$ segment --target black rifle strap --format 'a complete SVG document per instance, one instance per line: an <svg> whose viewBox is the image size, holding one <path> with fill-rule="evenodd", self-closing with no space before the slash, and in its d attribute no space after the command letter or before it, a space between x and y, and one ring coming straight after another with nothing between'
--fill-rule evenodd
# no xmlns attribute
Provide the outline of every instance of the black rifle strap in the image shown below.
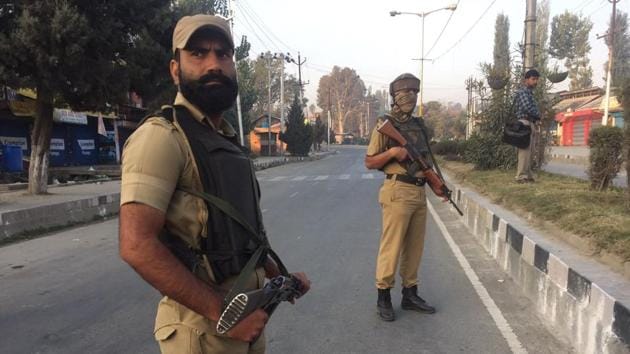
<svg viewBox="0 0 630 354"><path fill-rule="evenodd" d="M234 208L230 203L214 195L201 191L196 191L191 189L179 187L178 190L185 192L205 200L209 206L213 207L219 210L242 226L247 232L255 243L259 246L250 259L242 269L234 284L227 295L224 299L224 308L230 302L232 298L240 293L246 284L248 275L254 272L257 264L261 261L262 257L268 255L273 259L282 275L289 275L288 270L275 252L271 249L262 224L262 216L258 207L259 203L259 195L255 192L255 202L257 206L258 217L260 224L262 234L257 233L253 226L249 224L239 211ZM155 114L152 116L159 116L164 118L172 124L177 120L175 109L171 106L162 107L162 114ZM177 129L180 133L186 135L183 131L174 124ZM255 179L252 172L252 179L252 183L256 183ZM148 115L142 122L146 121L149 117ZM254 169L252 162L252 171L253 173Z"/></svg>
<svg viewBox="0 0 630 354"><path fill-rule="evenodd" d="M264 236L258 234L255 230L245 219L238 210L237 210L228 202L214 195L207 193L186 188L178 187L177 189L200 198L209 203L209 205L219 210L231 218L244 228L252 237L257 244L262 245L268 244Z"/></svg>
<svg viewBox="0 0 630 354"><path fill-rule="evenodd" d="M264 256L269 255L277 265L282 275L288 275L289 273L277 254L271 248L265 235L257 233L253 227L247 222L240 212L233 207L230 203L214 195L207 193L181 187L177 189L198 197L206 201L211 206L219 210L242 226L248 233L254 242L259 246L243 268L237 278L230 290L224 299L224 309L234 297L242 292L248 279L248 276L254 272L256 267L260 262ZM258 195L256 194L256 203L258 200Z"/></svg>
<svg viewBox="0 0 630 354"><path fill-rule="evenodd" d="M424 124L417 123L420 125L420 126L423 136L425 139L427 148L431 157L432 162L439 177L444 181L444 178L439 167L436 159L435 158L430 146L430 142L428 138L428 136L425 130Z"/></svg>

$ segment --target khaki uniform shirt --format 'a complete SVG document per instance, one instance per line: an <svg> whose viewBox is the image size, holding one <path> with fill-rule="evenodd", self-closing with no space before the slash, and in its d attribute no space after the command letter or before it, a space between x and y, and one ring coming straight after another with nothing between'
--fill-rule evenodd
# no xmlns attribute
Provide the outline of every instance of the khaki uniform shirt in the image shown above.
<svg viewBox="0 0 630 354"><path fill-rule="evenodd" d="M141 203L166 212L166 225L169 230L194 246L199 247L197 235L207 236L206 228L208 215L207 206L202 199L177 190L177 186L197 190L203 190L198 170L186 137L172 123L157 117L151 118L136 130L125 143L122 160L121 205L131 202ZM209 119L178 92L174 104L186 107L194 118L207 125L209 129L217 130ZM223 120L218 133L230 137L235 135L235 131L227 121Z"/></svg>
<svg viewBox="0 0 630 354"><path fill-rule="evenodd" d="M164 212L168 230L193 246L199 248L202 237L207 237L207 227L208 211L205 201L175 188L180 187L201 191L203 188L197 166L188 142L177 122L172 123L159 117L149 119L134 132L125 143L122 160L121 205L133 202L147 205ZM216 324L193 312L166 296L160 303L156 323L156 337L160 328L175 323L184 323L205 333L214 332ZM188 109L193 117L224 136L232 137L237 133L225 119L218 128L198 109L178 92L173 105L180 105ZM214 278L206 259L195 274L206 282L212 282ZM249 288L254 289L260 286L264 280L264 271L260 267L247 284ZM221 288L228 289L236 278L232 277L221 284Z"/></svg>
<svg viewBox="0 0 630 354"><path fill-rule="evenodd" d="M366 154L369 156L374 156L384 152L388 149L387 145L390 139L390 138L378 132L375 127L372 132ZM388 163L383 166L382 171L386 174L407 174L406 169L393 157ZM383 121L383 118L379 118L377 124Z"/></svg>

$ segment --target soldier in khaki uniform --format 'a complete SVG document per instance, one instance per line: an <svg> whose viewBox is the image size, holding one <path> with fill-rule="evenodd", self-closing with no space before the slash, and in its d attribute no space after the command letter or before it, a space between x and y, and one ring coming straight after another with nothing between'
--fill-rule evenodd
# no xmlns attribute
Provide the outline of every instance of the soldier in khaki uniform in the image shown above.
<svg viewBox="0 0 630 354"><path fill-rule="evenodd" d="M390 290L394 285L396 270L400 262L400 275L402 279L402 309L434 314L435 309L417 295L418 280L418 270L423 252L427 211L424 185L426 181L416 165L409 160L407 151L393 140L373 129L364 164L369 169L378 169L384 172L386 177L379 193L379 202L382 208L382 231L376 269L376 286L378 290L377 311L383 321L393 321L395 317L391 301ZM421 118L411 116L416 104L420 81L411 74L401 74L390 85L390 93L393 99L392 110L378 121L377 125L386 119L390 120L398 130L405 134L408 140L417 146L424 153L428 153L424 124Z"/></svg>
<svg viewBox="0 0 630 354"><path fill-rule="evenodd" d="M262 310L255 311L223 335L217 333L216 328L225 296L257 247L246 229L199 198L194 193L203 192L217 196L231 204L258 233L264 234L258 200L259 192L251 162L238 143L234 129L222 117L222 113L233 105L238 89L233 58L234 46L228 23L219 17L207 15L184 16L177 24L173 36L173 59L170 64L171 75L179 90L172 108L164 107L162 113L145 121L127 141L123 154L120 223L120 254L143 278L164 295L158 306L154 335L163 353L263 353L265 349L263 330L269 316ZM279 275L277 264L264 254L254 270L244 278L242 291L257 289L263 286L264 279ZM310 283L303 273L295 273L303 284L303 294L309 289Z"/></svg>

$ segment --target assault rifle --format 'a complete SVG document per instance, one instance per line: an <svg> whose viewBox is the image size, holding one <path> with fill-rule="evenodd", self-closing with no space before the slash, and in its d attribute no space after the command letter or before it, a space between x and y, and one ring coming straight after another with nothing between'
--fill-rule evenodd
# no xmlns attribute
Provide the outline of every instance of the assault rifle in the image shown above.
<svg viewBox="0 0 630 354"><path fill-rule="evenodd" d="M402 133L387 119L377 127L377 131L398 142L402 147L406 149L411 159L417 162L428 184L434 193L445 201L449 201L462 217L463 213L452 199L452 191L447 187L441 174L436 173L423 157L417 147L409 143Z"/></svg>
<svg viewBox="0 0 630 354"><path fill-rule="evenodd" d="M278 276L273 278L261 289L239 294L234 297L225 308L218 321L216 329L219 334L223 334L227 332L242 320L257 309L263 309L270 317L281 301L290 301L302 295L302 284L300 280L293 276Z"/></svg>

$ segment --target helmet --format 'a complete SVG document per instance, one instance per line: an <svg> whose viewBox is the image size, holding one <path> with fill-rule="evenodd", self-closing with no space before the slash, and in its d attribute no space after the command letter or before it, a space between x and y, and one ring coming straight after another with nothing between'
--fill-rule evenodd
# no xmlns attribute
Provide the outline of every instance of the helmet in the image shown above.
<svg viewBox="0 0 630 354"><path fill-rule="evenodd" d="M404 89L413 89L419 92L420 80L412 74L408 73L404 73L395 78L390 84L389 91L391 96L394 97L395 92Z"/></svg>

